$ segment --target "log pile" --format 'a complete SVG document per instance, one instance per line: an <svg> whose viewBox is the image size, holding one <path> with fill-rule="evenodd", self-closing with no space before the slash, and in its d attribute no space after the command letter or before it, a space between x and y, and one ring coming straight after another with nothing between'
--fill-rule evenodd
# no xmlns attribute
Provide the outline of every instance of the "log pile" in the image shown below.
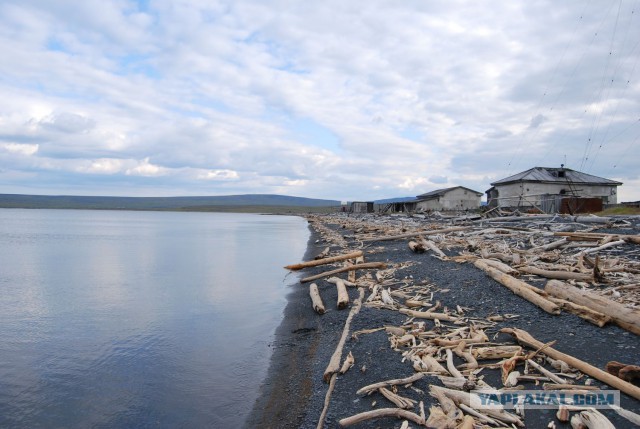
<svg viewBox="0 0 640 429"><path fill-rule="evenodd" d="M321 237L318 244L330 248L319 259L286 267L292 269L330 265L329 270L303 278L301 282L319 280L320 284L333 283L338 291L337 309L349 307L347 287L357 288L361 295L349 314L339 344L323 377L333 390L351 321L362 306L393 312L404 318L404 323L396 326L377 326L353 333L353 337L384 332L388 337L389 345L407 365L407 376L360 387L356 395L375 395L384 406L341 419L338 424L345 427L371 420L393 417L421 426L434 427L525 427L524 407L514 409L479 409L470 391L507 392L534 383L538 389L553 390L591 391L596 387L583 383L591 377L640 401L640 388L631 383L640 375L638 362L610 362L606 369L593 366L577 357L557 351L554 344L542 343L524 330L509 327L509 321L516 316L508 313L481 318L461 306L443 308L437 297L446 291L434 284L402 276L402 270L424 257L473 265L515 294L549 314L572 313L600 327L612 323L640 336L640 239L637 235L593 232L604 223L589 217L561 218L557 216L536 215L473 220L455 218L447 225L426 216L397 219L385 217L356 218L345 216L308 216ZM582 407L562 407L558 412L558 421L602 427L612 424L600 412ZM379 241L404 241L402 248L409 255L407 264L375 261ZM424 403L410 398L407 393L424 378L431 378L429 394L437 402L425 412ZM320 314L324 312L318 284L311 283L312 308ZM358 362L359 356L350 354L341 366L346 370ZM622 409L618 413L631 421L638 416ZM487 382L495 372L502 385ZM489 332L500 333L500 342L490 337ZM351 279L329 276L351 274ZM326 406L319 426L323 424Z"/></svg>

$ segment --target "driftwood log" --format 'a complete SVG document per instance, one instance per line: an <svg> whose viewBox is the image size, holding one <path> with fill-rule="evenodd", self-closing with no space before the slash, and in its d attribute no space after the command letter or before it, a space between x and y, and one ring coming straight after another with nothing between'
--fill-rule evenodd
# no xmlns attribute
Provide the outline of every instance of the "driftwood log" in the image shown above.
<svg viewBox="0 0 640 429"><path fill-rule="evenodd" d="M604 326L611 321L611 317L587 307L562 299L550 296L546 298L559 305L562 309L578 316L600 327Z"/></svg>
<svg viewBox="0 0 640 429"><path fill-rule="evenodd" d="M636 399L640 400L640 388L585 362L570 355L561 352L550 347L546 347L546 345L536 339L527 332L523 330L515 328L503 328L500 332L511 334L516 338L518 342L533 349L538 350L542 353L554 359L562 360L574 368L614 388L619 390Z"/></svg>
<svg viewBox="0 0 640 429"><path fill-rule="evenodd" d="M337 309L343 309L349 306L349 296L346 287L345 282L341 279L336 280L337 296Z"/></svg>
<svg viewBox="0 0 640 429"><path fill-rule="evenodd" d="M537 275L543 277L551 279L571 280L588 281L593 281L593 275L589 274L580 273L565 271L558 271L546 270L535 267L526 266L519 268L520 272Z"/></svg>
<svg viewBox="0 0 640 429"><path fill-rule="evenodd" d="M455 227L443 229L415 231L413 232L390 236L376 237L362 240L362 242L387 241L407 238L440 234L444 234L452 232L463 231L467 230L472 228L467 226L468 227Z"/></svg>
<svg viewBox="0 0 640 429"><path fill-rule="evenodd" d="M319 293L318 287L316 283L312 283L310 286L310 295L312 302L313 309L319 314L324 314L326 310Z"/></svg>
<svg viewBox="0 0 640 429"><path fill-rule="evenodd" d="M583 290L562 282L555 280L550 280L545 287L545 291L550 295L573 302L579 305L585 306L610 317L612 321L621 327L640 336L640 310L629 308L617 302L613 301L589 291Z"/></svg>
<svg viewBox="0 0 640 429"><path fill-rule="evenodd" d="M301 279L300 282L303 283L319 279L325 277L332 276L340 273L354 270L365 269L371 269L373 268L382 269L386 268L386 264L382 262L370 262L368 263L358 264L346 267L339 268L334 270L328 271L312 276Z"/></svg>
<svg viewBox="0 0 640 429"><path fill-rule="evenodd" d="M412 317L425 319L436 320L442 320L451 322L455 322L459 319L455 317L444 313L438 313L426 311L418 311L407 309L401 309L398 311L402 314Z"/></svg>
<svg viewBox="0 0 640 429"><path fill-rule="evenodd" d="M408 245L412 252L421 254L425 252L425 249L423 244L415 241L410 241L408 244Z"/></svg>
<svg viewBox="0 0 640 429"><path fill-rule="evenodd" d="M305 268L318 266L346 260L349 259L354 259L358 257L363 255L363 251L356 251L350 253L327 258L319 259L300 263L286 266L284 268L291 270L299 270Z"/></svg>
<svg viewBox="0 0 640 429"><path fill-rule="evenodd" d="M341 337L328 365L325 370L323 377L325 382L329 382L334 374L339 370L342 353L349 331L351 322L354 316L359 312L364 295L364 288L359 288L359 297L354 302L354 304L346 320Z"/></svg>
<svg viewBox="0 0 640 429"><path fill-rule="evenodd" d="M559 306L543 297L531 290L533 286L506 274L494 268L489 266L482 260L478 260L473 264L484 271L495 280L497 281L509 289L517 295L522 297L547 312L555 315L560 314L561 310Z"/></svg>
<svg viewBox="0 0 640 429"><path fill-rule="evenodd" d="M423 426L425 425L425 419L422 417L412 412L398 408L384 408L365 412L346 418L341 419L339 422L340 426L345 427L351 426L368 420L381 418L394 417L412 421L418 425Z"/></svg>

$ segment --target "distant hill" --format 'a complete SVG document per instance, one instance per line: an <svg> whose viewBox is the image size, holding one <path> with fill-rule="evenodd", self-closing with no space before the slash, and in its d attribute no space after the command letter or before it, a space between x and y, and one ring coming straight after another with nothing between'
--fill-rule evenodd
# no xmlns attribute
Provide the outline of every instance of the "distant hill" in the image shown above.
<svg viewBox="0 0 640 429"><path fill-rule="evenodd" d="M234 207L284 207L317 207L340 206L340 201L267 194L254 194L219 196L171 197L123 197L81 196L57 196L6 194L0 194L0 208L43 208L66 209L105 209L138 210L176 210L213 211L230 211Z"/></svg>

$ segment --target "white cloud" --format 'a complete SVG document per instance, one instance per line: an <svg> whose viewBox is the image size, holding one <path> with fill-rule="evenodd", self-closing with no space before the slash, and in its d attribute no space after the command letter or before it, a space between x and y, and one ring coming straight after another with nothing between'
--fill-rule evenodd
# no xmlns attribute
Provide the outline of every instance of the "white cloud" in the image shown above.
<svg viewBox="0 0 640 429"><path fill-rule="evenodd" d="M149 162L149 158L146 158L139 162L138 162L136 166L131 168L128 168L125 173L127 175L148 177L161 176L165 175L169 173L169 169L153 164Z"/></svg>
<svg viewBox="0 0 640 429"><path fill-rule="evenodd" d="M291 191L305 196L344 199L370 199L396 196L397 192L423 193L446 184L485 190L489 182L536 165L566 165L605 177L615 174L625 185L621 195L640 200L640 189L629 187L636 170L639 127L636 113L640 107L636 42L640 36L632 4L603 3L511 2L497 9L492 2L390 2L375 0L364 5L334 0L297 4L288 2L169 0L141 3L119 0L91 0L81 3L8 0L0 4L0 77L0 168L13 178L6 190L30 188L43 193L62 193L75 187L73 172L100 177L99 192L142 194L171 194Z"/></svg>
<svg viewBox="0 0 640 429"><path fill-rule="evenodd" d="M13 154L17 154L25 156L30 156L35 154L38 152L39 146L38 144L29 144L7 143L0 143L0 148L4 149L5 151Z"/></svg>
<svg viewBox="0 0 640 429"><path fill-rule="evenodd" d="M235 171L231 170L212 170L206 171L197 175L198 179L207 180L215 180L213 181L222 180L224 181L229 180L235 180L240 178L239 174Z"/></svg>

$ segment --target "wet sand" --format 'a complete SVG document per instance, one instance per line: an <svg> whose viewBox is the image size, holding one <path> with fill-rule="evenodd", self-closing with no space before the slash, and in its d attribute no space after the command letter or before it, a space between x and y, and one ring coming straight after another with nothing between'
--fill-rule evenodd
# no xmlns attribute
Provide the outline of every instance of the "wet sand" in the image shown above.
<svg viewBox="0 0 640 429"><path fill-rule="evenodd" d="M599 328L571 314L549 315L494 281L472 265L441 261L427 254L414 254L408 248L405 240L376 243L377 252L364 256L367 262L381 261L392 263L415 261L413 265L398 272L398 276L410 276L415 282L426 281L449 291L436 294L434 298L453 309L457 305L470 308L469 314L475 317L512 313L520 317L504 322L488 332L490 339L502 327L514 327L524 329L543 342L558 340L554 347L602 369L610 359L638 364L640 341L635 335L615 326ZM317 283L328 312L321 316L312 311L308 291L308 283L292 285L282 324L278 329L272 346L274 350L267 379L261 387L260 396L245 424L246 428L316 428L321 414L328 386L321 378L337 343L349 310L336 310L337 293L334 285L320 279ZM365 397L356 396L357 389L369 384L390 379L407 377L415 373L410 362L402 362L401 354L391 349L387 335L383 330L346 341L343 357L351 351L355 357L355 366L345 374L338 376L324 425L325 429L338 427L339 419L376 408L393 406L378 393ZM402 324L407 317L395 311L363 307L353 320L350 331ZM428 393L430 383L442 385L436 377L427 376L413 384L416 389L405 389L403 395L423 402L427 411L434 403ZM527 410L525 422L529 428L544 428L553 419L559 429L569 427L554 419L555 410ZM359 428L400 427L401 421L397 419L377 419L354 426ZM313 230L305 260L311 259L327 246ZM640 401L621 394L623 407L640 414ZM603 411L616 427L625 428L633 425L610 411ZM487 372L485 380L492 385L500 385L499 371ZM326 266L302 270L305 276L323 272ZM354 300L359 292L354 288L349 288L350 298ZM510 339L506 334L498 334L496 341Z"/></svg>

